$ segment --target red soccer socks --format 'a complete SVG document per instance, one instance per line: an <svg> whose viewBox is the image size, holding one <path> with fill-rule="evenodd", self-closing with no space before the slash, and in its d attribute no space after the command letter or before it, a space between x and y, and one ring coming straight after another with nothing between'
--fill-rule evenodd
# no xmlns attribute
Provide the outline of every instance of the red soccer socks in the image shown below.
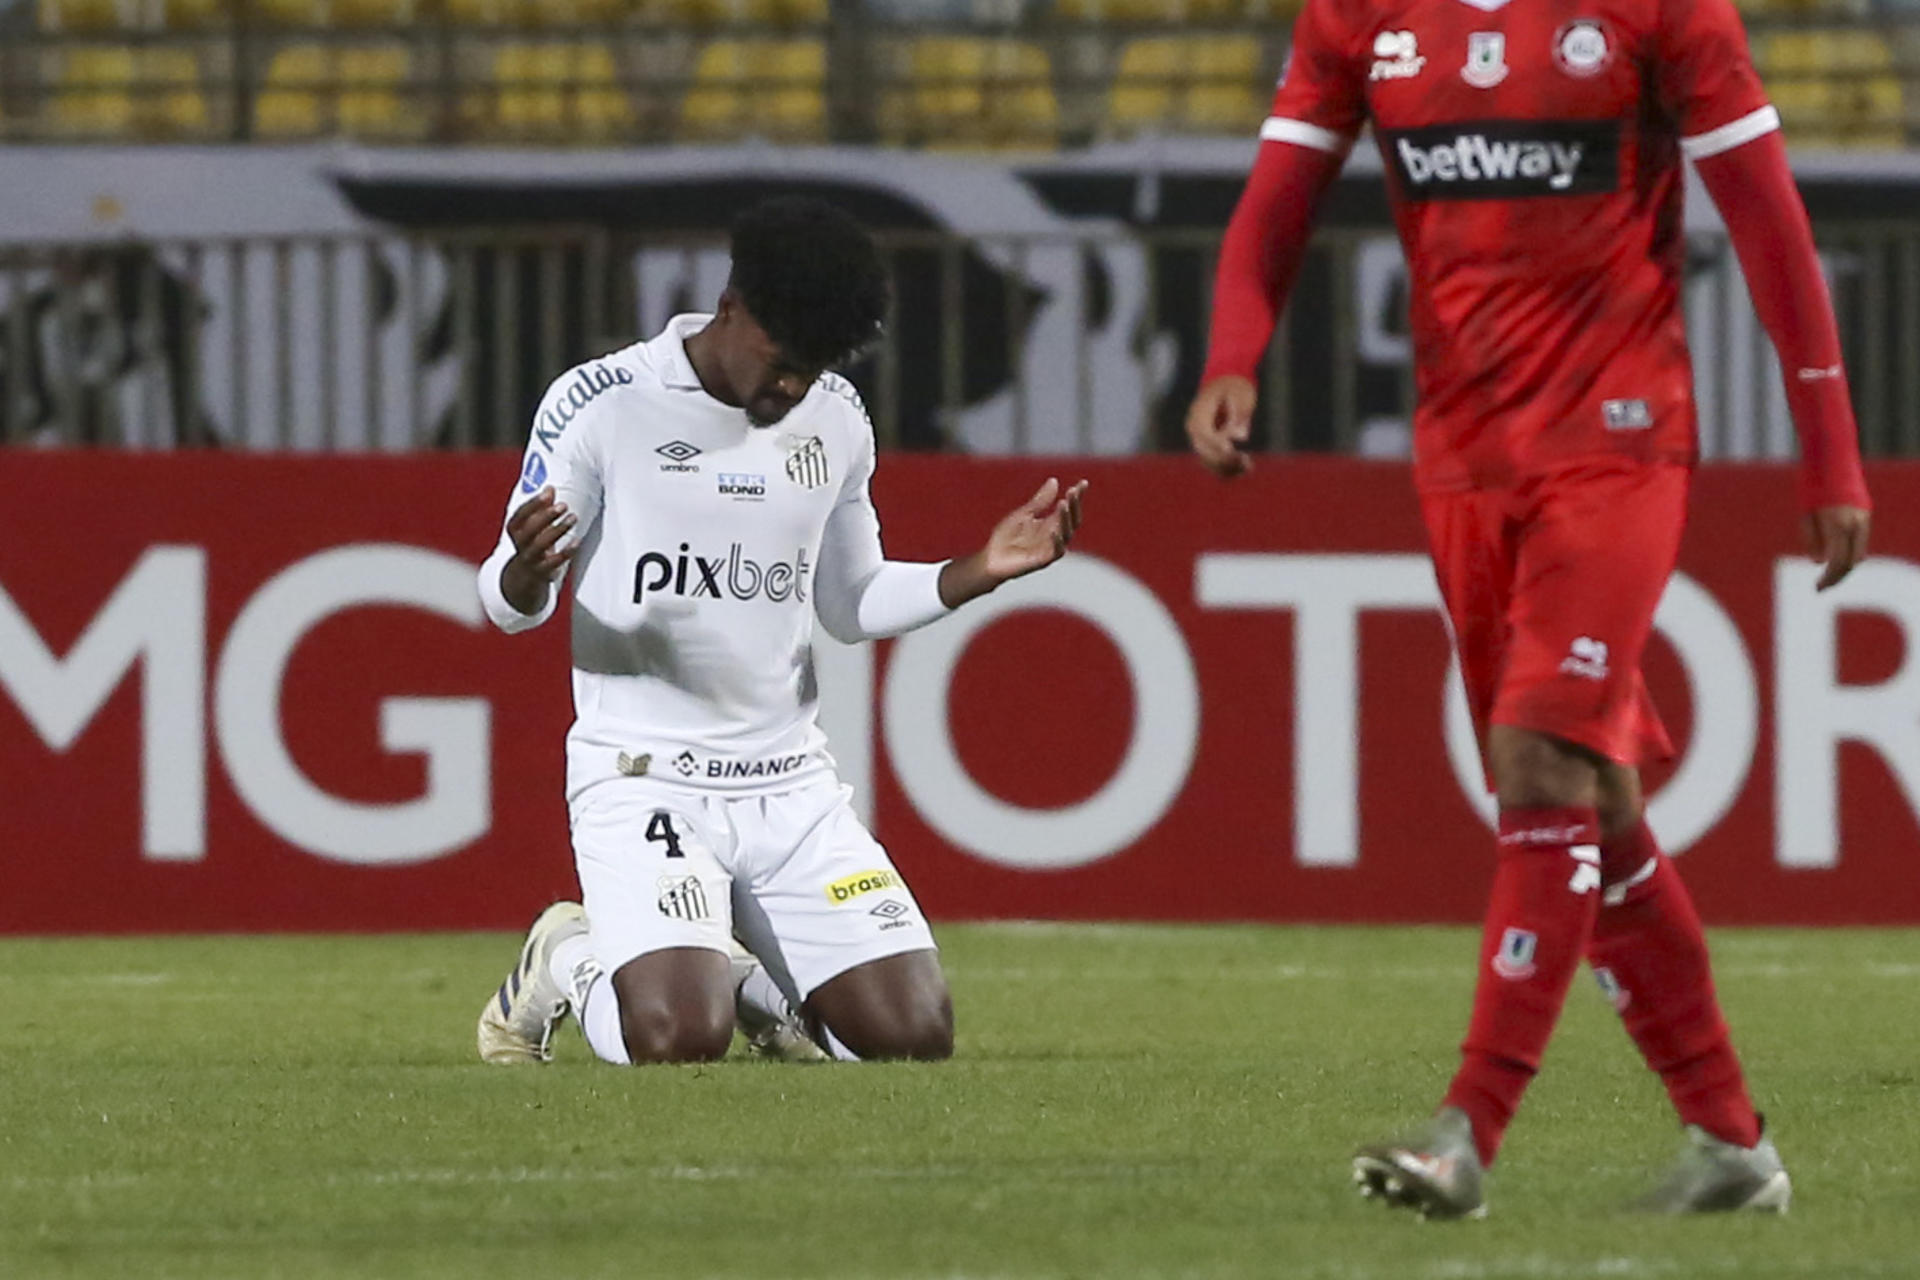
<svg viewBox="0 0 1920 1280"><path fill-rule="evenodd" d="M1681 1120L1727 1142L1749 1148L1759 1140L1759 1125L1714 990L1702 927L1684 883L1643 822L1635 832L1612 843L1602 852L1611 895L1623 900L1602 905L1589 948L1589 959L1647 1065L1660 1075Z"/></svg>
<svg viewBox="0 0 1920 1280"><path fill-rule="evenodd" d="M1500 816L1498 862L1484 928L1476 993L1461 1066L1442 1105L1461 1107L1471 1118L1476 1146L1483 1164L1491 1164L1505 1130L1537 1069L1593 930L1602 895L1597 816L1592 807L1505 809Z"/></svg>

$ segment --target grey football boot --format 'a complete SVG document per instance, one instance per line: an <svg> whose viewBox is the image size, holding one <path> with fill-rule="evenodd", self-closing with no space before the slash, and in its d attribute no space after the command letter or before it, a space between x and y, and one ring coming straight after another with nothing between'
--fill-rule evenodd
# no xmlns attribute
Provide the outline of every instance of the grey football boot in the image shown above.
<svg viewBox="0 0 1920 1280"><path fill-rule="evenodd" d="M1425 1219L1481 1218L1487 1214L1481 1191L1484 1170L1477 1153L1468 1116L1458 1107L1443 1108L1426 1124L1403 1137L1360 1148L1353 1158L1353 1179L1362 1197L1382 1199L1389 1206L1411 1208Z"/></svg>
<svg viewBox="0 0 1920 1280"><path fill-rule="evenodd" d="M1687 1145L1662 1183L1630 1206L1642 1212L1673 1215L1709 1212L1746 1211L1786 1214L1791 1202L1791 1181L1772 1140L1764 1132L1755 1146L1748 1149L1715 1137L1695 1125L1686 1126Z"/></svg>

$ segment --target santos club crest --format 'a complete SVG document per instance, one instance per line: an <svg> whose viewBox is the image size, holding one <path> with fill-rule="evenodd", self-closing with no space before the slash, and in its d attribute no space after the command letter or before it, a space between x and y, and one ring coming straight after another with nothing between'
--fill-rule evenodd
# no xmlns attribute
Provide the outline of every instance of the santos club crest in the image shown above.
<svg viewBox="0 0 1920 1280"><path fill-rule="evenodd" d="M810 436L788 441L791 452L784 467L788 478L804 489L816 489L826 484L829 478L829 467L824 445L818 437Z"/></svg>

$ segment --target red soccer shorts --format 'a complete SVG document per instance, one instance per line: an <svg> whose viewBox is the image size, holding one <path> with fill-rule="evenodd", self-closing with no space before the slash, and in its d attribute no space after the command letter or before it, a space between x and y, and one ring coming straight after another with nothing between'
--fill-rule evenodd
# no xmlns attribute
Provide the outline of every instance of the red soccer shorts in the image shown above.
<svg viewBox="0 0 1920 1280"><path fill-rule="evenodd" d="M1589 748L1627 766L1671 757L1674 749L1641 678L1641 660L1660 597L1676 563L1691 471L1682 465L1624 461L1588 465L1508 489L1428 493L1421 500L1436 571L1461 663L1468 701L1483 750L1489 725L1501 724L1542 732Z"/></svg>

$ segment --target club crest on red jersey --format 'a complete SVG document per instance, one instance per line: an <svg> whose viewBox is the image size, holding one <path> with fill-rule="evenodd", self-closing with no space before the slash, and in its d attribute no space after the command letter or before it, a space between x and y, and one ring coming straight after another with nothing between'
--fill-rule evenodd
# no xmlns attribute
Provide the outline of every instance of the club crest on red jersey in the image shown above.
<svg viewBox="0 0 1920 1280"><path fill-rule="evenodd" d="M1461 71L1462 79L1475 88L1489 89L1499 84L1507 77L1509 68L1505 61L1505 34L1498 32L1474 32L1469 35L1467 59Z"/></svg>
<svg viewBox="0 0 1920 1280"><path fill-rule="evenodd" d="M1569 75L1585 78L1599 74L1611 62L1613 54L1612 43L1604 24L1599 19L1581 18L1564 25L1556 34L1554 44L1554 57L1560 68Z"/></svg>

